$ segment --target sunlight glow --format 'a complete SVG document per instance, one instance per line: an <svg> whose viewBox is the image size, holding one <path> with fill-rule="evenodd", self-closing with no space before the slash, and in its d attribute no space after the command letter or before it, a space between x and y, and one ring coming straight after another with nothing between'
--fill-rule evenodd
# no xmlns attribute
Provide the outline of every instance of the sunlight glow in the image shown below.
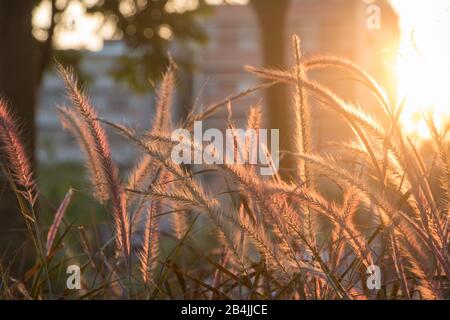
<svg viewBox="0 0 450 320"><path fill-rule="evenodd" d="M111 23L107 23L103 24L103 17L100 13L94 14L86 14L86 1L82 2L78 0L74 0L69 2L66 10L62 13L61 22L57 26L53 40L56 48L61 49L84 49L94 51L100 50L103 46L103 39L107 39L112 37L114 31ZM48 38L47 30L50 25L50 17L51 6L49 0L43 0L35 9L33 13L33 35L39 40L44 40ZM92 0L89 2L94 3Z"/></svg>
<svg viewBox="0 0 450 320"><path fill-rule="evenodd" d="M102 50L104 39L112 39L114 34L114 25L112 21L104 23L103 17L100 13L96 14L86 14L86 6L91 6L100 0L72 0L62 15L62 24L59 24L55 31L54 42L56 48L61 49L84 49L92 51ZM43 41L47 39L48 35L47 31L50 25L50 17L51 7L50 0L43 0L35 9L33 13L33 34L37 40ZM165 9L169 12L180 12L195 10L199 3L199 0L169 0L166 5ZM148 0L140 0L136 1L126 0L121 0L119 9L124 16L133 15L138 9L148 5ZM205 0L209 5L221 5L225 4L234 5L243 5L247 4L249 0ZM162 25L158 30L159 36L169 40L172 36L172 30L166 25ZM67 3L63 0L58 0L57 5L60 3Z"/></svg>
<svg viewBox="0 0 450 320"><path fill-rule="evenodd" d="M407 134L423 139L429 139L428 129L421 114L431 112L439 130L450 121L450 0L436 0L430 1L412 0L391 0L399 15L402 32L399 54L394 68L398 81L398 90L399 98L407 97L406 103L401 117L401 121Z"/></svg>
<svg viewBox="0 0 450 320"><path fill-rule="evenodd" d="M401 118L402 124L407 134L423 139L429 138L428 129L422 117L422 112L432 112L438 129L447 124L450 120L450 40L450 0L435 0L431 1L413 0L390 0L399 14L402 33L399 52L394 70L397 77L399 100L406 96L406 103ZM84 49L95 51L102 49L104 39L111 39L114 33L113 23L103 24L103 16L99 14L86 14L86 1L74 0L69 2L67 7L55 32L54 41L55 47L59 49ZM35 10L33 16L34 35L37 39L42 41L47 38L47 30L50 24L50 0L43 0ZM179 12L194 10L198 4L198 0L168 0L166 10L170 12ZM148 4L147 0L132 1L126 0L121 2L120 10L125 14L132 14L140 7ZM210 5L233 4L246 4L249 0L206 0ZM172 31L168 25L162 25L158 30L158 35L169 40L172 36ZM97 0L90 0L91 5ZM150 39L153 33L147 35Z"/></svg>
<svg viewBox="0 0 450 320"><path fill-rule="evenodd" d="M55 43L57 43L59 48L71 48L79 46L79 47L91 50L100 50L103 44L103 39L95 35L101 30L102 16L100 13L89 15L85 15L86 9L80 2L76 1L77 2L71 2L65 13L63 18L66 22L65 28L61 29L60 32L55 33Z"/></svg>

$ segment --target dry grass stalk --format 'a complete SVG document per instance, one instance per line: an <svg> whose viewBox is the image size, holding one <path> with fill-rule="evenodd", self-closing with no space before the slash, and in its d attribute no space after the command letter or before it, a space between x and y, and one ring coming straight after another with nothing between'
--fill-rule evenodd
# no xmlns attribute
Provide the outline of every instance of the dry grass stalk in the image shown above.
<svg viewBox="0 0 450 320"><path fill-rule="evenodd" d="M21 188L21 192L30 205L34 206L37 196L37 187L34 179L34 175L30 158L27 154L23 143L20 136L20 130L13 116L8 108L5 100L0 99L0 145L4 152L4 160L7 168L11 173L11 175L16 185Z"/></svg>
<svg viewBox="0 0 450 320"><path fill-rule="evenodd" d="M206 170L197 171L175 164L170 155L174 144L169 136L173 126L171 122L171 99L174 88L173 64L166 73L159 90L152 127L141 136L122 126L104 120L144 152L123 189L113 162L107 138L94 109L70 72L58 66L74 105L71 109L60 109L63 124L75 134L86 153L89 170L100 201L110 200L112 207L118 247L126 258L131 258L131 228L127 213L132 209L133 219L141 213L144 217L143 242L137 253L139 277L134 277L132 268L128 269L127 280L135 279L145 290L134 292L134 283L121 281L121 270L114 267L115 261L104 256L97 262L86 236L83 243L93 268L106 280L108 271L122 293L148 298L164 298L178 296L171 290L178 282L180 295L197 298L200 291L207 297L332 299L400 298L405 299L436 299L445 297L445 285L450 277L448 217L450 198L450 170L446 132L437 130L431 116L425 115L434 144L433 161L431 165L404 134L398 121L402 107L393 107L381 86L361 68L347 60L335 57L302 58L299 37L293 36L295 65L293 70L271 70L248 67L249 71L271 81L237 94L215 104L196 114L192 113L182 126L190 131L194 120L204 120L233 101L278 82L286 82L294 87L296 130L295 134L297 165L297 177L286 183L277 175L270 178L258 176L254 164L212 165ZM377 98L381 112L388 121L380 123L371 113L350 104L320 83L309 79L307 73L323 67L343 68L361 80ZM315 154L311 140L308 94L317 98L321 105L341 116L353 128L353 141L335 143L333 154ZM7 166L20 190L35 190L31 171L16 127L3 101L0 105L0 128L0 139L6 151ZM221 249L198 254L208 265L199 263L187 271L174 266L174 259L187 247L195 253L200 251L192 227L196 220L186 219L191 212L208 217L213 231L212 241ZM163 205L168 207L173 230L168 236L179 240L169 255L159 250L159 243L166 234L158 230ZM365 268L373 264L381 266L387 280L384 291L374 294L365 287ZM215 195L196 178L203 171L208 171L226 181L226 187ZM56 214L48 235L47 252L52 249L56 233L71 197L70 190ZM340 197L332 200L315 180L315 172L327 178L341 190ZM247 129L259 130L262 122L261 111L258 103L248 114ZM433 180L434 170L442 174L437 187ZM103 289L102 293L117 297L114 289ZM249 140L243 150L234 144L235 149L249 154ZM161 267L160 278L154 275L160 261ZM7 290L4 295L10 297L18 290ZM113 288L112 283L101 283L102 288ZM228 118L228 129L237 130ZM363 227L360 222L360 214L366 216ZM25 195L26 200L34 199L36 195ZM196 150L195 142L185 142ZM88 294L96 295L97 288ZM0 269L2 280L6 274Z"/></svg>
<svg viewBox="0 0 450 320"><path fill-rule="evenodd" d="M64 215L71 200L74 193L74 191L71 187L66 194L57 211L56 211L52 225L51 225L47 234L46 251L47 256L49 255L52 249L53 243L56 237L57 232L62 221Z"/></svg>
<svg viewBox="0 0 450 320"><path fill-rule="evenodd" d="M65 83L69 96L74 104L75 108L82 118L86 126L94 146L96 161L101 164L101 172L102 178L106 183L113 211L113 215L116 226L116 230L118 234L118 247L126 259L128 260L130 256L130 231L127 211L126 207L124 194L118 180L117 171L112 159L109 143L106 134L99 121L96 111L91 105L84 92L79 89L77 84L77 80L71 71L58 64L57 67Z"/></svg>

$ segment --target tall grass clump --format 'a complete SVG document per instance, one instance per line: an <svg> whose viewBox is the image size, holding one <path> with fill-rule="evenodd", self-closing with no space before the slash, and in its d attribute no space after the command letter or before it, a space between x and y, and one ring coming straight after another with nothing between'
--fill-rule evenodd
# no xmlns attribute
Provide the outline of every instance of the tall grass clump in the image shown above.
<svg viewBox="0 0 450 320"><path fill-rule="evenodd" d="M72 258L83 267L82 287L75 296L82 299L128 298L135 299L448 299L450 273L448 215L450 207L450 164L447 132L438 129L431 115L425 114L434 148L431 154L423 155L405 134L399 120L403 107L391 102L381 84L354 63L335 56L303 57L300 38L293 36L294 67L285 71L247 66L246 70L265 81L261 84L189 115L185 121L177 125L172 122L172 98L176 80L176 66L171 62L158 90L154 116L149 119L149 129L141 133L122 125L101 119L70 70L58 64L58 69L65 83L72 105L59 109L62 123L76 138L85 155L94 197L111 215L112 232L75 225L63 218L75 191L70 189L56 211L53 224L47 229L32 215L38 193L26 154L13 119L4 102L0 102L0 138L3 148L2 168L18 196L19 203L41 258L21 279L9 279L7 270L2 265L2 298L29 298L74 297L74 293L58 285L58 271ZM294 144L295 169L291 180L285 181L277 174L269 177L259 175L254 165L246 164L227 165L183 166L171 161L172 131L180 127L192 131L194 121L207 119L235 100L278 83L292 85L292 117L295 121ZM316 69L341 68L364 83L377 102L377 111L388 120L381 122L364 108L353 105L310 76ZM352 130L350 141L338 141L330 154L313 150L311 100L319 101L319 107L343 119ZM114 163L105 129L106 125L123 136L141 152L130 172L122 174ZM262 112L258 104L249 110L247 128L256 130L261 127ZM373 288L368 281L368 271L375 266L381 271L381 288ZM208 173L223 186L219 193L212 192L203 178ZM339 192L332 197L323 186L323 178ZM194 149L199 147L194 141L182 141ZM228 119L227 128L235 131L235 124ZM43 230L47 230L47 246L43 245ZM164 218L171 223L162 225Z"/></svg>

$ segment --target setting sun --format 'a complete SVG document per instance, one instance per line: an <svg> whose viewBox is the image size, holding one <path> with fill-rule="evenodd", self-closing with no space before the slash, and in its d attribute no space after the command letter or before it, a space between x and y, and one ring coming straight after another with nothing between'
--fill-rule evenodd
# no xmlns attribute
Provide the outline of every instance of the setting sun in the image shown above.
<svg viewBox="0 0 450 320"><path fill-rule="evenodd" d="M424 139L429 138L429 132L421 114L431 112L438 128L442 128L450 118L450 92L449 88L450 78L450 62L448 58L450 53L450 1L446 0L431 1L414 1L394 0L393 3L399 15L402 35L397 61L394 69L398 82L398 88L399 100L405 97L406 103L401 118L405 131L412 136Z"/></svg>

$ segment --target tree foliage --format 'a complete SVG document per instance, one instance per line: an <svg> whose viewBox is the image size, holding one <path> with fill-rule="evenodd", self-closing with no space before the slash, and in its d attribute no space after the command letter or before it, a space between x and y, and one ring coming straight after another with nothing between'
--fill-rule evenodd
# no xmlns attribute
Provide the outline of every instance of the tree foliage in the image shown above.
<svg viewBox="0 0 450 320"><path fill-rule="evenodd" d="M113 73L118 79L124 80L138 91L148 90L148 80L158 80L168 64L168 49L173 46L173 40L177 40L177 51L174 58L180 64L184 66L191 66L189 51L190 43L205 43L206 35L197 16L208 13L210 9L204 1L192 1L196 6L176 6L179 1L161 0L129 0L125 1L105 0L98 3L87 10L91 13L99 12L103 14L105 21L112 21L116 29L116 34L122 38L127 47L131 50L131 54L121 56L116 67L114 68Z"/></svg>

